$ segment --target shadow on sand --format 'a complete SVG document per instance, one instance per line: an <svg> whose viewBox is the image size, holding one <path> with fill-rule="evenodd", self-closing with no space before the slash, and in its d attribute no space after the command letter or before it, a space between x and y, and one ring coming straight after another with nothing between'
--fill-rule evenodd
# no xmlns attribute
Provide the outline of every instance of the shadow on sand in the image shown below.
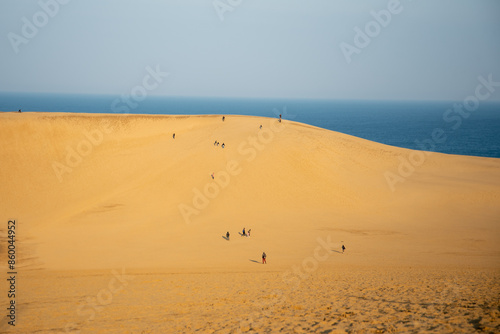
<svg viewBox="0 0 500 334"><path fill-rule="evenodd" d="M223 235L222 238L228 241L230 240L230 239Z"/></svg>
<svg viewBox="0 0 500 334"><path fill-rule="evenodd" d="M343 252L335 250L332 249L331 252L335 252L338 253L343 254Z"/></svg>
<svg viewBox="0 0 500 334"><path fill-rule="evenodd" d="M261 262L255 260L249 259L249 261L260 264Z"/></svg>

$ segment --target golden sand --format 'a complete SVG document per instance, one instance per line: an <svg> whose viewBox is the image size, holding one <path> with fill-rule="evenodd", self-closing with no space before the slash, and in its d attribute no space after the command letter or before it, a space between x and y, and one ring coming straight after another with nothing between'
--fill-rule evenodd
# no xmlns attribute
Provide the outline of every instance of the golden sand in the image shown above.
<svg viewBox="0 0 500 334"><path fill-rule="evenodd" d="M500 159L424 153L388 146L291 121L245 116L201 116L167 116L33 113L1 113L0 118L2 198L0 202L2 249L7 250L7 220L16 219L16 327L10 326L3 315L0 331L25 333L92 332L120 333L203 332L317 332L322 333L353 332L499 332L500 220ZM1 279L1 307L8 313L8 281ZM7 253L2 251L0 269L7 278ZM251 237L239 236L243 228L251 229ZM260 264L262 251L267 253L267 265ZM223 238L228 230L231 240Z"/></svg>

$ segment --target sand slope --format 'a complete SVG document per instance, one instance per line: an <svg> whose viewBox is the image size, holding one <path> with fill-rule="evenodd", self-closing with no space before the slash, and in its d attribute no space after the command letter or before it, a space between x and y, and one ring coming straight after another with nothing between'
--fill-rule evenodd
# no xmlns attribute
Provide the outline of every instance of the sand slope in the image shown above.
<svg viewBox="0 0 500 334"><path fill-rule="evenodd" d="M263 249L269 254L271 261L286 265L311 253L320 238L330 237L336 248L344 240L353 261L361 263L402 263L497 264L500 257L499 219L500 215L500 160L437 154L425 155L425 162L402 182L396 183L393 192L386 179L385 172L397 174L401 158L408 159L411 151L383 145L298 123L254 117L230 116L223 123L219 116L147 116L29 113L1 113L0 117L2 198L0 208L3 219L14 218L21 222L17 237L27 243L24 256L30 258L29 267L62 269L89 269L125 267L220 268L247 267L249 258L258 260ZM244 227L252 229L252 238L242 238L237 234ZM232 234L230 243L221 238L227 230ZM215 139L226 147L214 146Z"/></svg>
<svg viewBox="0 0 500 334"><path fill-rule="evenodd" d="M223 123L220 116L152 116L28 113L0 113L0 183L2 187L0 205L2 249L6 249L6 230L8 218L17 220L17 326L9 326L5 318L0 324L0 332L36 333L167 333L316 332L320 333L387 332L471 333L500 331L499 285L500 243L500 160L418 152L387 146L298 123L254 117L228 116ZM1 279L2 309L7 307L8 281ZM259 264L262 250L268 254L268 265ZM237 234L244 227L253 231L249 238ZM2 252L0 267L6 273L6 252ZM342 241L348 247L345 255L339 251ZM226 230L231 232L230 242L223 238ZM216 139L226 147L213 146Z"/></svg>

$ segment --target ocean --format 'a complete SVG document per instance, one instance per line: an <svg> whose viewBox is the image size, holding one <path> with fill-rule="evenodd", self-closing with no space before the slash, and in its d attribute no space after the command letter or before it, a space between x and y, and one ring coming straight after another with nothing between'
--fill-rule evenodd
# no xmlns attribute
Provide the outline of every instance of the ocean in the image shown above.
<svg viewBox="0 0 500 334"><path fill-rule="evenodd" d="M412 149L421 149L452 154L500 158L500 103L482 101L476 111L460 113L453 111L453 101L359 101L335 100L266 99L200 98L147 96L143 101L127 101L119 95L79 95L57 94L0 93L0 111L34 111L57 112L96 113L165 114L180 114L193 115L197 114L246 115L270 117L277 117L281 113L283 118L343 133L389 145ZM432 140L433 132L443 130L446 139L438 143Z"/></svg>

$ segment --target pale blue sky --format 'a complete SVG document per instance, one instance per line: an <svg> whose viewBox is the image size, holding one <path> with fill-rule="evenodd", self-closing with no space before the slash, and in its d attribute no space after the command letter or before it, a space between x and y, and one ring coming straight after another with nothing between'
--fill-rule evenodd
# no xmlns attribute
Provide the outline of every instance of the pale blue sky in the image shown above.
<svg viewBox="0 0 500 334"><path fill-rule="evenodd" d="M354 45L355 27L363 28L373 18L369 12L385 9L391 1L277 0L244 0L231 11L226 11L222 22L211 0L98 0L72 0L60 7L44 26L39 1L0 1L0 91L123 94L129 93L134 86L141 85L147 66L171 73L151 94L177 96L257 97L298 98L420 100L461 100L474 93L480 75L486 77L491 73L494 81L500 81L500 0L400 0L400 14L393 14L389 23L348 63L339 45L343 42ZM36 14L41 26L37 34L19 45L16 53L9 38L9 32L22 37L23 17L32 23ZM500 101L500 86L490 99ZM42 4L58 0L41 0Z"/></svg>

